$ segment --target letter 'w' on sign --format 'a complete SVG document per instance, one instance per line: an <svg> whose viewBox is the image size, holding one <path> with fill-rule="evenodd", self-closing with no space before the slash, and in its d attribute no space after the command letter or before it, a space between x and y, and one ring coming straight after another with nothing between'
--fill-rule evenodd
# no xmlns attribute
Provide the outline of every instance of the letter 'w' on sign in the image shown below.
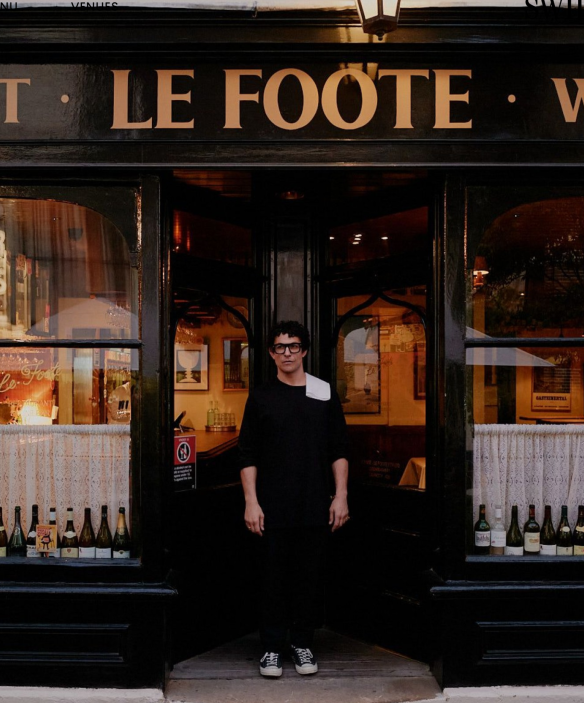
<svg viewBox="0 0 584 703"><path fill-rule="evenodd" d="M568 91L566 78L552 78L561 106L565 121L573 123L577 121L580 106L584 101L584 78L574 78L578 91L573 104Z"/></svg>

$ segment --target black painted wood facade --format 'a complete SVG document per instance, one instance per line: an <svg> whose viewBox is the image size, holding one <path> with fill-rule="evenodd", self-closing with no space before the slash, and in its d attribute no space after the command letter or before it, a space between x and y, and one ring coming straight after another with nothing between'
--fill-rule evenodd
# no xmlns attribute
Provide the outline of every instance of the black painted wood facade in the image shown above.
<svg viewBox="0 0 584 703"><path fill-rule="evenodd" d="M186 621L198 648L215 642L200 632L214 623L192 614L193 601L180 584L211 568L216 546L225 546L233 558L217 573L233 580L219 594L226 599L235 589L244 535L230 541L229 524L241 503L236 489L210 490L205 509L225 518L224 528L208 544L203 520L193 522L202 533L194 556L178 551L176 536L204 496L173 498L170 473L172 429L170 369L173 277L168 216L173 197L170 173L174 168L273 170L300 170L325 176L330 169L427 169L433 193L431 314L434 324L431 340L426 449L430 467L427 494L413 506L400 506L404 520L415 518L406 531L418 534L416 583L401 584L390 574L377 574L410 595L405 608L393 610L389 586L336 625L400 648L393 632L384 639L378 628L406 628L415 621L415 632L428 638L423 656L433 661L436 675L443 686L501 684L584 683L584 623L579 605L584 593L581 559L545 561L511 559L494 569L486 558L466 557L466 431L464 357L465 295L463 248L466 184L495 178L515 182L580 183L584 166L584 130L571 138L479 137L362 138L351 132L307 138L196 139L186 135L142 138L136 133L106 138L11 137L0 131L0 175L6 188L58 187L64 183L88 189L131 184L142 191L143 357L139 431L134 439L134 472L139 478L141 559L122 566L19 564L9 559L0 569L0 668L3 684L79 686L162 687L171 661L173 634L180 640L173 657L188 653ZM0 12L1 75L4 66L41 66L48 81L58 81L59 66L138 68L190 68L202 63L216 66L381 64L474 67L486 74L509 67L535 71L537 65L562 66L563 75L579 76L584 29L576 16L556 18L522 10L403 10L399 30L382 42L362 35L355 15L274 13L259 15L138 10L24 10ZM364 528L375 532L375 548L388 563L407 564L410 545L380 511L371 510ZM255 331L260 342L265 338L270 309L269 280L278 222L277 213L266 231L257 264L261 272ZM317 347L326 350L332 322L325 313L309 317ZM346 285L341 276L318 287L304 280L305 305L314 311L325 288ZM198 584L199 601L217 594L219 578ZM343 549L364 536L347 532L333 558L343 565ZM85 86L88 105L99 112L104 96ZM267 359L257 353L255 377L267 376ZM232 631L243 632L249 623L243 616ZM39 110L38 120L50 121L52 112ZM344 594L336 590L331 597L342 605ZM309 242L309 230L297 237Z"/></svg>

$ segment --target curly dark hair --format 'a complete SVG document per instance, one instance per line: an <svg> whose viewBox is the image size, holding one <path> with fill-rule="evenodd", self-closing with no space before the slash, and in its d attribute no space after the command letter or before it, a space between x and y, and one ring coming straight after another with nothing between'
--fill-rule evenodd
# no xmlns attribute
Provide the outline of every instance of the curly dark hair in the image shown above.
<svg viewBox="0 0 584 703"><path fill-rule="evenodd" d="M290 337L298 337L301 341L302 348L304 351L308 351L310 347L310 334L307 328L299 322L291 320L278 322L271 328L269 338L271 347L278 336L283 335L287 335Z"/></svg>

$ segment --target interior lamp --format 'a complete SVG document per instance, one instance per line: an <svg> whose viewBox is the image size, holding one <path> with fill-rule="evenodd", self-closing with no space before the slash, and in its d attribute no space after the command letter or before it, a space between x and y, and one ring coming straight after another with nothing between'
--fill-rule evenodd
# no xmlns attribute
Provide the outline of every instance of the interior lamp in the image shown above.
<svg viewBox="0 0 584 703"><path fill-rule="evenodd" d="M400 0L356 0L357 9L361 20L363 31L370 34L375 34L381 41L385 34L396 30L397 28L400 5Z"/></svg>
<svg viewBox="0 0 584 703"><path fill-rule="evenodd" d="M485 257L481 256L477 256L474 261L473 276L473 287L478 288L482 287L486 283L485 278L489 273Z"/></svg>

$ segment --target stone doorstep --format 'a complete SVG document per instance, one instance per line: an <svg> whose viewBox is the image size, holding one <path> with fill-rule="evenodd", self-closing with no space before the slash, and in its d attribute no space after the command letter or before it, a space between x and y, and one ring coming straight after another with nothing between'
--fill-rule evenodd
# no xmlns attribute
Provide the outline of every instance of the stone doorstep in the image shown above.
<svg viewBox="0 0 584 703"><path fill-rule="evenodd" d="M156 689L90 689L46 687L0 687L0 703L165 703L163 691Z"/></svg>
<svg viewBox="0 0 584 703"><path fill-rule="evenodd" d="M414 694L413 698L404 698L408 691L400 688L400 696L396 697L397 690L376 690L374 696L361 697L354 687L347 685L352 679L344 679L341 685L333 680L306 677L308 680L296 679L294 700L298 703L327 703L330 699L337 703L421 703L584 703L584 686L546 686L451 688L429 697L421 698ZM36 687L0 687L0 703L177 703L185 701L200 703L231 702L246 703L246 698L241 696L243 683L252 684L251 688L256 692L252 703L276 703L290 700L289 689L284 680L266 681L258 677L258 681L225 681L218 685L217 681L199 681L196 685L195 697L165 697L161 690L153 689L87 689ZM377 686L372 679L368 679L369 685ZM280 697L279 693L288 693L288 697ZM378 685L383 689L386 679ZM213 695L209 689L216 688Z"/></svg>

